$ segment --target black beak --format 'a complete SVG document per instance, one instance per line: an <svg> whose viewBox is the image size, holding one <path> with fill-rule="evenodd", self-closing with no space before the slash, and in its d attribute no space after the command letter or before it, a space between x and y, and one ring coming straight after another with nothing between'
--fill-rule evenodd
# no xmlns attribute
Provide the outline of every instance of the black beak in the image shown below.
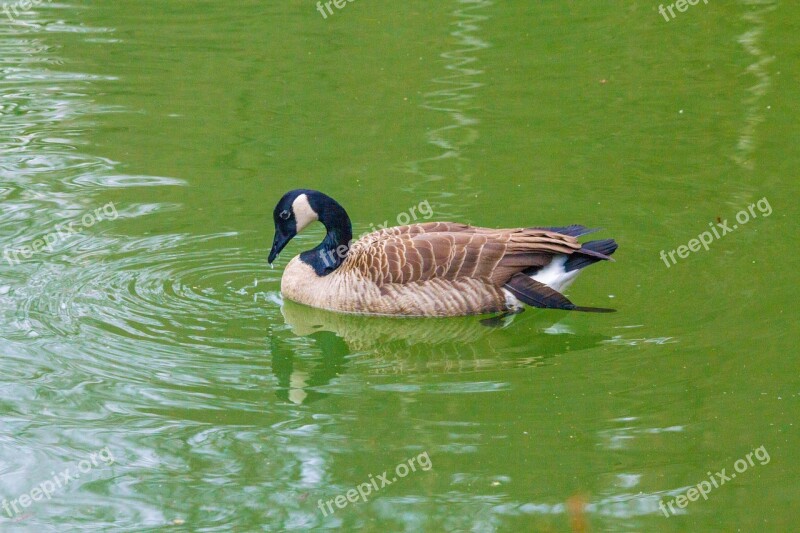
<svg viewBox="0 0 800 533"><path fill-rule="evenodd" d="M276 258L286 245L295 235L284 235L277 229L274 238L272 247L268 257L268 262L272 264Z"/></svg>

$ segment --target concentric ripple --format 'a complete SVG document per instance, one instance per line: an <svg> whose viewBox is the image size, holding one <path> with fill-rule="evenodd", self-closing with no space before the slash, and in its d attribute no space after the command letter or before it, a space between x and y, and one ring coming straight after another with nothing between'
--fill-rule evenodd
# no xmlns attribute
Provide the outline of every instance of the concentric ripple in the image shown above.
<svg viewBox="0 0 800 533"><path fill-rule="evenodd" d="M264 287L271 279L264 279L266 262L261 251L252 252L242 248L213 247L230 235L217 235L199 238L174 235L135 239L111 252L95 242L91 249L73 250L67 263L45 265L32 275L18 304L19 318L29 322L33 331L52 330L59 335L88 333L93 329L101 329L129 339L147 340L175 346L222 347L229 349L248 345L241 331L260 331L262 338L265 312L258 299L265 297Z"/></svg>
<svg viewBox="0 0 800 533"><path fill-rule="evenodd" d="M263 251L254 251L247 247L230 246L236 239L235 233L201 237L178 235L156 236L128 240L122 245L110 238L88 239L71 248L65 260L45 263L32 273L24 285L11 288L6 295L15 301L16 315L11 325L16 331L10 334L20 337L45 337L68 338L80 335L83 349L108 356L115 352L123 356L151 349L174 356L183 355L189 350L200 352L251 350L264 345L265 329L270 313L279 314L277 306L265 304L265 299L275 296L264 289L268 286L277 287L277 278L268 277Z"/></svg>

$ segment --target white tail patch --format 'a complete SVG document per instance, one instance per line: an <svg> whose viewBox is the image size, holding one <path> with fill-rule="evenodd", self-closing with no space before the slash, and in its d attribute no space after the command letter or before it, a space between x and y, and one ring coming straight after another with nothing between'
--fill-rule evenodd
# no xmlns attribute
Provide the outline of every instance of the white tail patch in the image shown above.
<svg viewBox="0 0 800 533"><path fill-rule="evenodd" d="M564 255L559 255L554 257L552 261L546 266L541 269L535 274L529 277L536 281L542 283L563 294L563 293L575 279L581 270L575 270L567 272L564 267L567 260L568 256Z"/></svg>

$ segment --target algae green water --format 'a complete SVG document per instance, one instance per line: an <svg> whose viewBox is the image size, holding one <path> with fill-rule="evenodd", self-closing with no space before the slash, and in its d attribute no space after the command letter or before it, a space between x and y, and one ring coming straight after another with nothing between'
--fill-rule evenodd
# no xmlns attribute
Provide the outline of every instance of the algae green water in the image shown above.
<svg viewBox="0 0 800 533"><path fill-rule="evenodd" d="M383 531L792 531L796 526L799 467L800 365L797 358L797 185L800 57L795 46L800 5L776 0L682 3L660 13L657 2L378 1L316 2L86 1L4 3L0 32L0 531L298 531L328 529ZM323 190L347 207L357 233L407 220L452 220L490 227L585 224L620 242L615 262L589 267L568 292L577 304L618 308L605 315L527 310L504 327L486 328L475 318L404 320L340 316L281 301L280 274L291 256L318 244L323 232L315 227L293 240L272 270L266 260L272 237L272 208L283 193L298 186Z"/></svg>

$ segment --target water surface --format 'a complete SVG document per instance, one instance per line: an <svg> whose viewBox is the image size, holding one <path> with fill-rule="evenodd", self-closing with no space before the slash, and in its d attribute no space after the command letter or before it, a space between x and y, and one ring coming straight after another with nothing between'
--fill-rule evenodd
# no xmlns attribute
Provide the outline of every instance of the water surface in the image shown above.
<svg viewBox="0 0 800 533"><path fill-rule="evenodd" d="M350 2L324 19L312 2L120 2L48 2L0 24L0 358L0 497L18 506L0 511L2 531L229 531L283 531L335 528L375 531L789 531L796 523L798 386L795 255L796 239L797 54L792 45L800 8L774 0L698 4L666 22L653 5L463 1ZM356 235L431 207L430 220L451 220L493 227L580 224L600 227L621 244L614 263L592 266L569 291L574 302L619 309L611 316L528 310L503 327L487 328L476 319L402 320L340 316L281 301L280 274L292 255L315 246L323 234L318 227L295 239L272 270L265 263L272 237L271 210L284 191L301 186L324 190L349 209ZM661 506L759 449L765 450L736 477L666 517ZM367 497L324 512L325 503L385 473L398 479ZM676 255L680 247L723 221L733 225L743 209L748 219L700 251ZM428 464L398 478L397 464ZM31 492L58 480L48 497Z"/></svg>

